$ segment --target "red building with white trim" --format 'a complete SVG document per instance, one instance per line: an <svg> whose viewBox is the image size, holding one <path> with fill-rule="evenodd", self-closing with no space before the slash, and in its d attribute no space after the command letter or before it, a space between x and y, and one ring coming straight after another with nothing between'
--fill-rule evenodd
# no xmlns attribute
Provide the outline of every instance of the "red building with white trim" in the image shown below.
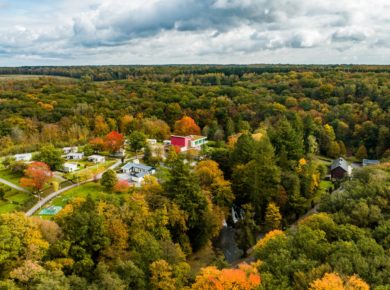
<svg viewBox="0 0 390 290"><path fill-rule="evenodd" d="M181 152L187 151L189 149L193 149L200 150L202 145L206 144L207 142L207 137L194 135L184 136L171 135L171 145L174 146L179 147Z"/></svg>

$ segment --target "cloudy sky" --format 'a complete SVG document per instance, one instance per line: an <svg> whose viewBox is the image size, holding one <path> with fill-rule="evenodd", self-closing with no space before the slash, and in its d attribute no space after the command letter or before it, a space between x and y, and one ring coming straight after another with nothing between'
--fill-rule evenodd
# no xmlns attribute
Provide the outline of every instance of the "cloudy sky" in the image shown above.
<svg viewBox="0 0 390 290"><path fill-rule="evenodd" d="M127 64L160 64L217 63L223 64L238 63L337 63L390 64L390 0L384 0L54 0L0 0L0 66L39 65Z"/></svg>

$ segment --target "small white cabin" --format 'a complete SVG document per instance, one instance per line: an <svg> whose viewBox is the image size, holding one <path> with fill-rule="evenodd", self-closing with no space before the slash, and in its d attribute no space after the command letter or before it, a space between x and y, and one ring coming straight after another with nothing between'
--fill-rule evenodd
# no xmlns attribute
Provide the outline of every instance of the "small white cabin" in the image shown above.
<svg viewBox="0 0 390 290"><path fill-rule="evenodd" d="M30 153L26 153L22 154L18 154L14 155L15 161L31 161L32 159L32 154Z"/></svg>
<svg viewBox="0 0 390 290"><path fill-rule="evenodd" d="M67 172L72 172L77 171L78 167L78 164L74 163L64 163L63 168L64 171Z"/></svg>
<svg viewBox="0 0 390 290"><path fill-rule="evenodd" d="M66 154L73 153L77 153L78 151L78 147L76 146L72 146L74 147L66 147L62 148L62 149L65 155Z"/></svg>
<svg viewBox="0 0 390 290"><path fill-rule="evenodd" d="M154 145L157 144L157 140L155 139L147 139L147 143L150 145Z"/></svg>
<svg viewBox="0 0 390 290"><path fill-rule="evenodd" d="M105 161L105 157L100 155L92 155L88 157L88 161L90 162L97 163L104 163Z"/></svg>
<svg viewBox="0 0 390 290"><path fill-rule="evenodd" d="M80 160L84 158L84 154L83 152L79 153L70 152L72 153L68 153L66 156L66 159L69 160Z"/></svg>

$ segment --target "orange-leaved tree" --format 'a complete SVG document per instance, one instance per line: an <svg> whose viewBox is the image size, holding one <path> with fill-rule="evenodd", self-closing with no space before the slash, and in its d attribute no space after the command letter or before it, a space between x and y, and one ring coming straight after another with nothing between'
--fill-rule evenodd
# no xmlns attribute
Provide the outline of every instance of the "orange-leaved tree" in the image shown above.
<svg viewBox="0 0 390 290"><path fill-rule="evenodd" d="M179 120L175 122L174 131L175 134L180 135L200 135L201 130L200 129L200 128L192 118L188 116L184 116Z"/></svg>
<svg viewBox="0 0 390 290"><path fill-rule="evenodd" d="M202 269L200 273L196 278L196 282L192 285L192 289L199 290L215 290L213 289L222 290L247 290L256 289L260 285L261 281L260 275L257 270L257 265L253 264L248 264L244 263L240 264L238 269L227 269L219 270L213 266L207 267Z"/></svg>
<svg viewBox="0 0 390 290"><path fill-rule="evenodd" d="M104 142L103 138L99 137L98 137L91 139L89 142L90 145L94 151L102 151L104 148Z"/></svg>
<svg viewBox="0 0 390 290"><path fill-rule="evenodd" d="M125 139L123 135L115 131L112 131L105 136L104 141L104 148L109 151L109 152L114 153L118 151L123 147Z"/></svg>
<svg viewBox="0 0 390 290"><path fill-rule="evenodd" d="M52 178L53 174L49 167L46 163L42 162L32 162L32 163L28 165L27 169L24 171L25 177L21 178L20 183L22 187L30 188L35 192L40 192L48 181Z"/></svg>

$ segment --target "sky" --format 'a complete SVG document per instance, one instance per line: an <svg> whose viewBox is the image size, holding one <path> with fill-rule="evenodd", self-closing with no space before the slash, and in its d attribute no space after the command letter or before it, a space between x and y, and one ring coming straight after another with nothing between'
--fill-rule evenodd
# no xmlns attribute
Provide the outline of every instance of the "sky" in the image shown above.
<svg viewBox="0 0 390 290"><path fill-rule="evenodd" d="M54 0L0 0L0 66L45 65L172 64L242 64L265 63L304 64L390 64L390 0L384 0Z"/></svg>

